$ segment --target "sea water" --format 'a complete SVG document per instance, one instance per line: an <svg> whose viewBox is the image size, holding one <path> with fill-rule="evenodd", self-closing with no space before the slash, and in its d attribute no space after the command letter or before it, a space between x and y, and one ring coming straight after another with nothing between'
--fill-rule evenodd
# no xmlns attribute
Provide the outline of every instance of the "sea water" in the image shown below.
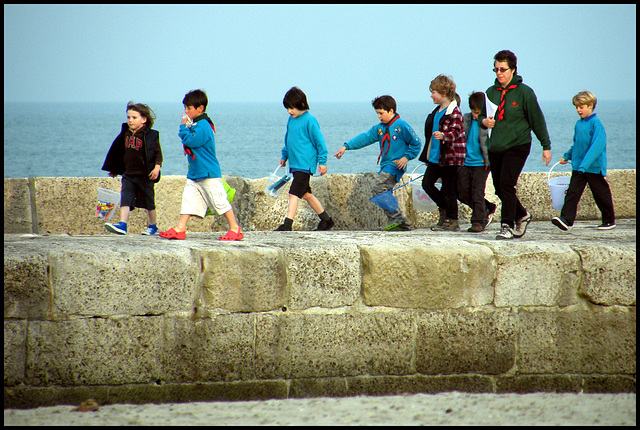
<svg viewBox="0 0 640 430"><path fill-rule="evenodd" d="M4 178L45 177L107 177L107 172L101 170L106 154L126 119L126 101L122 103L31 103L27 104L4 103ZM267 177L277 168L284 142L288 115L281 103L213 103L209 104L207 111L216 126L215 138L217 154L224 174L254 179ZM339 160L332 156L344 142L368 130L379 121L369 101L360 103L310 103L310 112L318 121L328 148L327 173L349 173L378 172L377 160L379 148L377 143L356 151L349 151ZM636 126L635 101L599 101L595 111L603 123L607 134L607 169L636 169ZM552 164L546 166L542 160L542 149L534 134L531 153L523 170L527 172L546 172L571 147L575 122L580 119L570 101L539 101L546 120L552 146ZM153 128L159 131L163 156L162 175L187 175L187 162L178 133L183 108L182 103L148 103L157 117ZM411 125L424 144L424 121L435 105L427 102L400 102L397 109L400 116ZM408 171L424 172L417 159L408 163ZM463 113L470 111L463 101ZM555 169L570 170L566 165Z"/></svg>

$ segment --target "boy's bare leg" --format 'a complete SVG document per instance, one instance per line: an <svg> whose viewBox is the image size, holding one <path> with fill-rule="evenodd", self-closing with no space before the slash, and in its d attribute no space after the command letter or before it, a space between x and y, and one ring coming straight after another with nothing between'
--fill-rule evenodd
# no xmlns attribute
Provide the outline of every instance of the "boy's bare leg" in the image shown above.
<svg viewBox="0 0 640 430"><path fill-rule="evenodd" d="M303 198L317 214L321 214L324 210L321 203L320 202L315 196L310 193L304 193Z"/></svg>
<svg viewBox="0 0 640 430"><path fill-rule="evenodd" d="M293 220L297 212L298 207L299 199L296 195L289 194L289 202L288 207L287 218L291 219Z"/></svg>
<svg viewBox="0 0 640 430"><path fill-rule="evenodd" d="M229 225L229 229L234 232L238 233L239 228L239 224L238 226L233 210L234 209L230 209L230 210L224 213L224 215L227 220Z"/></svg>
<svg viewBox="0 0 640 430"><path fill-rule="evenodd" d="M128 206L121 206L120 209L120 213L121 221L125 223L128 223L128 219L130 214L130 207Z"/></svg>
<svg viewBox="0 0 640 430"><path fill-rule="evenodd" d="M181 232L186 231L186 227L191 215L187 214L181 214L180 217L178 224L174 229L177 232Z"/></svg>
<svg viewBox="0 0 640 430"><path fill-rule="evenodd" d="M149 225L153 225L156 224L156 210L154 209L148 211Z"/></svg>

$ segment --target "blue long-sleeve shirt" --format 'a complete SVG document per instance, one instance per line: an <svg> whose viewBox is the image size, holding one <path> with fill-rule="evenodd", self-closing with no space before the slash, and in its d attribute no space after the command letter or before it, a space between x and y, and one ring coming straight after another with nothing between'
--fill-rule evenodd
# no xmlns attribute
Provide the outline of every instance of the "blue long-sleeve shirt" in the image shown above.
<svg viewBox="0 0 640 430"><path fill-rule="evenodd" d="M289 162L289 169L308 171L313 175L316 171L318 165L326 165L327 161L328 153L327 147L318 122L307 110L297 118L289 117L282 152L282 159Z"/></svg>
<svg viewBox="0 0 640 430"><path fill-rule="evenodd" d="M208 178L222 178L220 165L217 159L213 129L210 123L207 120L203 119L195 123L190 128L181 123L179 130L179 137L181 138L183 145L191 150L192 154L187 156L188 166L187 178L196 181Z"/></svg>
<svg viewBox="0 0 640 430"><path fill-rule="evenodd" d="M383 171L395 176L398 182L404 173L404 170L398 169L394 161L404 157L411 160L417 157L420 151L422 145L421 141L409 124L400 118L397 118L389 128L390 141L387 152L387 144L381 149L380 168L379 173ZM380 122L368 131L353 138L344 144L346 150L353 150L362 148L377 142L382 146L382 142L384 137L386 124Z"/></svg>
<svg viewBox="0 0 640 430"><path fill-rule="evenodd" d="M572 166L572 170L583 172L600 174L606 176L607 171L606 148L606 133L603 125L595 113L588 117L577 121L574 130L574 142L572 146L562 157L566 160L571 160Z"/></svg>

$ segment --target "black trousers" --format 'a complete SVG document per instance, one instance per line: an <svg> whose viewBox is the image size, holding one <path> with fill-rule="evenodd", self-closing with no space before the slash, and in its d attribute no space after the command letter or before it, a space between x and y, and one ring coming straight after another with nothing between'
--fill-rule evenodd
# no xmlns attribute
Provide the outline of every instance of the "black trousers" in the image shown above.
<svg viewBox="0 0 640 430"><path fill-rule="evenodd" d="M569 225L573 225L577 215L577 207L586 186L588 184L590 188L595 202L602 215L602 219L603 223L615 223L615 215L611 191L605 177L600 174L586 173L582 173L578 171L572 171L570 183L566 193L564 204L561 211L561 216Z"/></svg>
<svg viewBox="0 0 640 430"><path fill-rule="evenodd" d="M496 194L500 199L502 203L501 216L501 223L509 225L513 229L515 226L515 221L526 216L527 212L517 197L516 192L516 187L518 179L530 152L531 146L531 141L527 144L515 146L502 152L496 152L488 151L491 171L494 186Z"/></svg>
<svg viewBox="0 0 640 430"><path fill-rule="evenodd" d="M457 178L459 166L439 166L437 163L427 162L427 169L422 181L422 188L436 204L438 208L446 210L446 218L453 220L458 220L457 187ZM438 178L442 178L442 186L440 190L434 185Z"/></svg>
<svg viewBox="0 0 640 430"><path fill-rule="evenodd" d="M458 172L457 192L458 200L470 207L472 210L470 221L474 223L486 224L488 214L493 213L497 206L485 199L485 192L486 182L489 172L482 166L462 166Z"/></svg>

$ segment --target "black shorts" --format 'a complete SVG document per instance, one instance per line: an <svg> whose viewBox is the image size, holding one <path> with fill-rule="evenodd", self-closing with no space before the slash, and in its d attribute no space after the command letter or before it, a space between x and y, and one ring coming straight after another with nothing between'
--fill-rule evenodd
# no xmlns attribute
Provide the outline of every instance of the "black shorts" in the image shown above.
<svg viewBox="0 0 640 430"><path fill-rule="evenodd" d="M130 210L134 210L136 207L148 210L152 210L156 209L155 205L154 190L154 182L145 176L135 176L123 175L121 185L121 206L129 206Z"/></svg>
<svg viewBox="0 0 640 430"><path fill-rule="evenodd" d="M310 174L305 172L295 171L293 174L293 179L292 183L290 187L289 194L293 195L301 199L306 193L312 193L310 186Z"/></svg>

